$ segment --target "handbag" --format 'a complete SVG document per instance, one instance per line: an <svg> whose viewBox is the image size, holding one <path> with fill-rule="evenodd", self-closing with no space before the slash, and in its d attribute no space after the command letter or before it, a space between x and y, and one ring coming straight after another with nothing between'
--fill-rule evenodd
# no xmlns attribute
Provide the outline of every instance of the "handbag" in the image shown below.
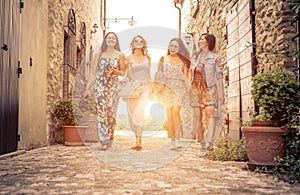
<svg viewBox="0 0 300 195"><path fill-rule="evenodd" d="M121 89L119 92L118 96L124 98L122 99L136 98L140 97L144 90L144 86L142 82L136 81L128 81Z"/></svg>

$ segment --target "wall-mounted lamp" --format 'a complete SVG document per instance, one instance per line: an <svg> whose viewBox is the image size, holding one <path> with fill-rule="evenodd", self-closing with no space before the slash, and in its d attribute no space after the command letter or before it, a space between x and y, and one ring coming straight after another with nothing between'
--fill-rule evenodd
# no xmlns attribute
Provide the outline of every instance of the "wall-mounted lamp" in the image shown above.
<svg viewBox="0 0 300 195"><path fill-rule="evenodd" d="M173 0L174 4L180 4L181 6L182 7L184 3L185 0Z"/></svg>
<svg viewBox="0 0 300 195"><path fill-rule="evenodd" d="M137 24L136 20L135 22L132 15L130 22L129 20L128 23L128 25L133 26Z"/></svg>
<svg viewBox="0 0 300 195"><path fill-rule="evenodd" d="M97 31L98 25L95 23L92 28L94 29L91 30L91 34L98 32Z"/></svg>

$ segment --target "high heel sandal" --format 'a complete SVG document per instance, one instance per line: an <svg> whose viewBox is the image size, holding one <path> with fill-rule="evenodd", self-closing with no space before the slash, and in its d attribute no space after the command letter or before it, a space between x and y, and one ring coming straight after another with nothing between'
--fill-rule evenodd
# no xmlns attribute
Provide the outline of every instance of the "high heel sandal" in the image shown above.
<svg viewBox="0 0 300 195"><path fill-rule="evenodd" d="M142 146L140 145L136 145L132 147L131 148L131 149L139 151L142 150Z"/></svg>

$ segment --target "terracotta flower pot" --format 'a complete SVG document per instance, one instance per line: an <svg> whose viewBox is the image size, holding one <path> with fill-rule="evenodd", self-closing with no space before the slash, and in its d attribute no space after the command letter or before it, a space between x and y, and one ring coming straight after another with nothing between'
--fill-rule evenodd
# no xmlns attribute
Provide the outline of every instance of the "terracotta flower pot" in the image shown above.
<svg viewBox="0 0 300 195"><path fill-rule="evenodd" d="M88 127L85 133L85 142L88 143L97 143L99 141L96 125L96 118L98 118L94 115L90 115L86 118L86 122Z"/></svg>
<svg viewBox="0 0 300 195"><path fill-rule="evenodd" d="M273 121L264 121L257 120L253 121L252 125L254 126L263 127L273 127Z"/></svg>
<svg viewBox="0 0 300 195"><path fill-rule="evenodd" d="M266 127L250 126L248 127L242 127L242 131L244 136L245 136L246 142L247 147L246 148L249 161L248 162L248 168L253 171L256 167L260 167L264 166L269 167L273 167L275 164L274 158L279 156L280 157L284 157L285 153L284 138L283 134L288 130L277 127Z"/></svg>
<svg viewBox="0 0 300 195"><path fill-rule="evenodd" d="M64 132L64 144L68 146L80 146L84 145L84 140L85 132L87 128L87 126L63 126Z"/></svg>

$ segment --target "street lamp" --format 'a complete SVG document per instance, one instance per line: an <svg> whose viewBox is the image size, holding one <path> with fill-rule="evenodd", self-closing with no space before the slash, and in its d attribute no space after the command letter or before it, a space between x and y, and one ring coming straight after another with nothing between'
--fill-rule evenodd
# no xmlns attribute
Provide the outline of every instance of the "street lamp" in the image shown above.
<svg viewBox="0 0 300 195"><path fill-rule="evenodd" d="M106 29L108 29L108 23L111 22L119 22L123 20L127 20L129 25L132 26L136 25L137 22L133 19L133 15L131 18L106 18L106 12L107 4L107 0L100 0L101 7L100 10L100 26L103 33L103 37L104 39ZM108 22L106 26L106 21Z"/></svg>
<svg viewBox="0 0 300 195"><path fill-rule="evenodd" d="M128 20L128 25L133 26L137 24L138 23L134 20L133 16L130 18L104 18L103 21L104 19L104 24L106 24L106 20L108 22L106 27L105 25L106 30L107 29L109 28L109 22L116 22L114 23L120 22L124 20Z"/></svg>
<svg viewBox="0 0 300 195"><path fill-rule="evenodd" d="M105 33L106 28L107 29L109 29L109 22L115 22L115 23L123 21L128 21L128 25L133 26L137 24L137 21L134 20L133 16L129 17L131 18L103 18L103 24L102 28L103 32L103 37Z"/></svg>
<svg viewBox="0 0 300 195"><path fill-rule="evenodd" d="M181 9L184 3L184 0L173 0L174 6L174 7L178 9L179 13L179 28L178 26L179 34L179 38L181 38ZM180 7L177 6L179 3Z"/></svg>

